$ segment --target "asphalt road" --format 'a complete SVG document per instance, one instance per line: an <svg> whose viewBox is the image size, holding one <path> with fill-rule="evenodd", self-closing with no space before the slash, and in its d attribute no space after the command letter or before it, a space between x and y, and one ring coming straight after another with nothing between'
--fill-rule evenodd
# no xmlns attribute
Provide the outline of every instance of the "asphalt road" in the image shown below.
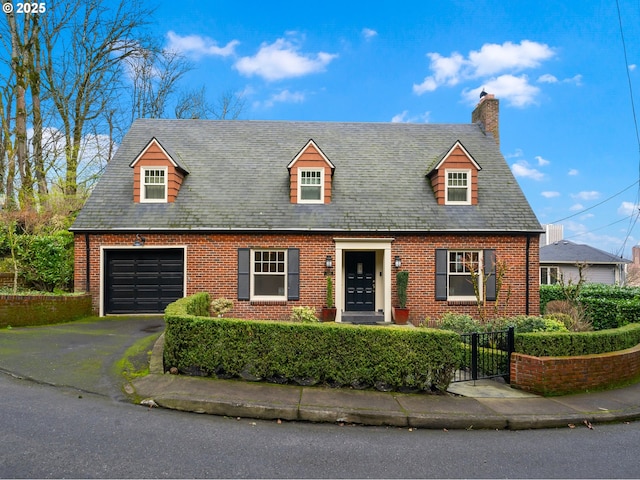
<svg viewBox="0 0 640 480"><path fill-rule="evenodd" d="M161 318L104 319L84 325L80 322L54 326L0 330L0 478L507 478L638 478L639 472L640 422L557 429L525 431L446 431L267 421L221 417L151 408L129 403L121 390L123 380L114 365L135 344L150 345L165 326Z"/></svg>
<svg viewBox="0 0 640 480"><path fill-rule="evenodd" d="M439 431L324 424L295 423L228 418L148 408L68 388L54 387L0 374L0 477L7 478L464 478L637 478L639 473L637 453L640 442L640 423L601 425L590 430L585 427L526 431Z"/></svg>

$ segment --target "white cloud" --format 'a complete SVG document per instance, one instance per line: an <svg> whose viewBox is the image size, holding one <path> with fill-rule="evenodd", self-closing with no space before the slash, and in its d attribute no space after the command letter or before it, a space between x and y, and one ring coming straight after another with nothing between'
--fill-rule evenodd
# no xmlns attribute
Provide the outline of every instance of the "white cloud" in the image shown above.
<svg viewBox="0 0 640 480"><path fill-rule="evenodd" d="M548 84L558 83L558 79L554 75L548 74L544 74L539 77L537 81L540 83L550 83Z"/></svg>
<svg viewBox="0 0 640 480"><path fill-rule="evenodd" d="M463 95L470 104L476 104L482 89L493 94L497 97L506 100L511 106L522 107L536 103L536 98L540 89L530 84L526 75L517 76L509 75L503 75L485 82L484 86L471 90L464 90Z"/></svg>
<svg viewBox="0 0 640 480"><path fill-rule="evenodd" d="M369 28L363 28L362 33L363 37L367 40L369 40L373 38L378 35L377 31L374 30Z"/></svg>
<svg viewBox="0 0 640 480"><path fill-rule="evenodd" d="M578 203L573 205L568 209L571 211L579 211L584 209L584 207L582 204Z"/></svg>
<svg viewBox="0 0 640 480"><path fill-rule="evenodd" d="M540 156L536 156L535 158L537 161L539 166L545 166L550 164L550 161L547 160Z"/></svg>
<svg viewBox="0 0 640 480"><path fill-rule="evenodd" d="M437 53L428 53L427 56L431 59L430 68L435 74L426 78L420 85L413 84L413 91L419 95L428 91L432 91L443 85L452 86L457 84L465 76L461 71L466 62L464 58L459 53L455 52L449 57L444 57Z"/></svg>
<svg viewBox="0 0 640 480"><path fill-rule="evenodd" d="M596 191L582 191L574 195L573 193L571 196L572 198L580 200L585 201L597 200L600 196L600 193Z"/></svg>
<svg viewBox="0 0 640 480"><path fill-rule="evenodd" d="M513 106L522 107L535 103L535 97L539 92L538 88L530 84L527 75L515 76L518 72L539 67L543 62L555 56L555 51L545 44L524 40L518 44L507 42L500 44L484 44L478 51L470 51L467 58L455 51L448 58L436 52L431 52L426 55L430 60L429 70L433 73L425 78L421 83L413 85L413 92L419 95L435 90L442 86L454 86L465 80L483 79L484 90L508 101ZM476 103L482 87L466 91L462 94L469 102ZM541 80L548 82L558 79L550 75L542 75Z"/></svg>
<svg viewBox="0 0 640 480"><path fill-rule="evenodd" d="M227 57L235 54L235 47L240 43L237 39L229 42L223 47L219 47L215 41L207 37L196 35L181 36L170 30L167 34L168 43L167 48L169 51L178 52L196 57L207 56L216 56Z"/></svg>
<svg viewBox="0 0 640 480"><path fill-rule="evenodd" d="M544 74L537 78L539 79L536 81L539 83L555 84L560 83L568 84L567 83L575 84L577 86L582 86L582 75L579 74L569 78L566 78L560 81L558 78L551 74Z"/></svg>
<svg viewBox="0 0 640 480"><path fill-rule="evenodd" d="M621 204L618 208L617 212L619 215L628 216L632 215L637 212L640 207L632 202L628 202L626 201L621 203Z"/></svg>
<svg viewBox="0 0 640 480"><path fill-rule="evenodd" d="M391 120L392 123L428 123L430 116L430 112L426 112L422 114L418 115L410 116L408 110L405 110L399 114L394 115Z"/></svg>
<svg viewBox="0 0 640 480"><path fill-rule="evenodd" d="M268 108L272 107L275 103L300 103L304 102L305 98L305 94L301 92L292 92L286 89L278 93L273 95L267 100L264 102L263 106Z"/></svg>
<svg viewBox="0 0 640 480"><path fill-rule="evenodd" d="M479 51L471 51L469 55L469 60L473 69L475 77L488 76L507 71L518 71L539 67L542 61L549 59L555 55L554 51L545 44L534 42L528 40L524 40L518 44L514 44L511 42L506 42L501 45L495 44L484 44Z"/></svg>
<svg viewBox="0 0 640 480"><path fill-rule="evenodd" d="M269 81L298 77L324 71L326 66L338 55L322 52L312 55L298 53L299 47L288 40L281 38L271 44L263 43L255 56L241 58L236 62L235 67L240 73L246 76L257 75Z"/></svg>
<svg viewBox="0 0 640 480"><path fill-rule="evenodd" d="M551 198L555 198L561 196L560 192L554 191L544 191L540 194L544 197L549 199Z"/></svg>
<svg viewBox="0 0 640 480"><path fill-rule="evenodd" d="M544 174L541 172L529 166L528 162L523 160L512 164L511 168L513 173L517 177L529 178L533 180L539 181L544 178Z"/></svg>
<svg viewBox="0 0 640 480"><path fill-rule="evenodd" d="M630 71L635 71L635 70L637 67L637 65L635 64L630 64L629 67L628 67Z"/></svg>
<svg viewBox="0 0 640 480"><path fill-rule="evenodd" d="M571 176L576 176L580 173L579 172L577 169L571 169L568 171L568 175Z"/></svg>

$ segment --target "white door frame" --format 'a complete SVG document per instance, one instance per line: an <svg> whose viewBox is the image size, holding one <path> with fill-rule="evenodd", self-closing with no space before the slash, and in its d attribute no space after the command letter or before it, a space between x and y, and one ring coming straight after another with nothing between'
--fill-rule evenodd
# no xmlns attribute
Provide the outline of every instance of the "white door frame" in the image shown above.
<svg viewBox="0 0 640 480"><path fill-rule="evenodd" d="M383 251L383 257L382 266L376 262L376 292L380 287L380 283L382 283L383 297L382 307L384 314L384 322L392 322L391 311L392 302L391 293L391 288L392 284L391 279L391 264L392 260L391 255L391 245L394 240L393 238L334 238L336 263L335 268L336 276L335 284L336 305L337 309L336 316L336 322L341 322L345 306L344 284L345 286L344 257L344 251ZM382 277L382 282L377 280Z"/></svg>

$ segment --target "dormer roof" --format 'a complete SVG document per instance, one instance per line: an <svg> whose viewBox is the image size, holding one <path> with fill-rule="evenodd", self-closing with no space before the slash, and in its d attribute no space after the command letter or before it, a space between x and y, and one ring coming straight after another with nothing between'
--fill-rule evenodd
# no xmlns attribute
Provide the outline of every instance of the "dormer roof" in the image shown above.
<svg viewBox="0 0 640 480"><path fill-rule="evenodd" d="M311 150L315 150L315 152L319 155L321 159L326 165L330 167L332 172L335 170L335 166L327 157L314 141L312 138L306 144L295 156L287 166L288 169L290 170L303 155Z"/></svg>
<svg viewBox="0 0 640 480"><path fill-rule="evenodd" d="M189 174L190 173L184 163L179 160L179 156L169 147L161 144L156 137L152 137L151 139L137 156L133 160L129 165L133 169L143 157L144 159L150 148L157 146L164 156L166 161L167 161L176 168L180 170L185 174Z"/></svg>

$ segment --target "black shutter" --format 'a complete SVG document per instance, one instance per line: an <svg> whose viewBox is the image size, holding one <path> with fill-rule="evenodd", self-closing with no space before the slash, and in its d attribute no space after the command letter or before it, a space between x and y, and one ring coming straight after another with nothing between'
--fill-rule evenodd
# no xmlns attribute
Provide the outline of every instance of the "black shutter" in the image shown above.
<svg viewBox="0 0 640 480"><path fill-rule="evenodd" d="M447 300L447 249L436 249L436 268L435 291L435 296L436 300Z"/></svg>
<svg viewBox="0 0 640 480"><path fill-rule="evenodd" d="M238 287L238 300L250 300L250 248L238 248L238 277L237 281Z"/></svg>
<svg viewBox="0 0 640 480"><path fill-rule="evenodd" d="M300 259L300 250L297 248L289 248L287 252L287 266L288 264L287 279L288 291L287 298L289 300L299 300L300 293L299 295Z"/></svg>
<svg viewBox="0 0 640 480"><path fill-rule="evenodd" d="M496 301L496 253L495 249L488 249L483 251L484 258L483 259L483 265L484 275L486 279L485 289L485 297L487 301Z"/></svg>

